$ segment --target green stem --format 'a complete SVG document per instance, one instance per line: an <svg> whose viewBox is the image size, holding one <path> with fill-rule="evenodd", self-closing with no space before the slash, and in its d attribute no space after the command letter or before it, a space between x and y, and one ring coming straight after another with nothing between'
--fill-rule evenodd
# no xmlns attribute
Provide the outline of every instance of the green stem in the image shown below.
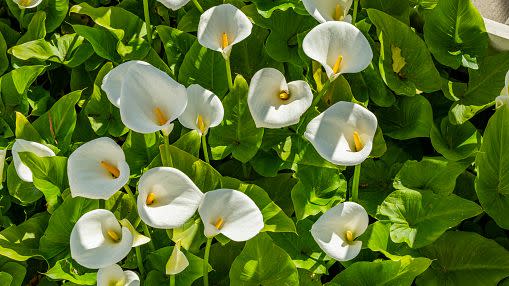
<svg viewBox="0 0 509 286"><path fill-rule="evenodd" d="M210 163L209 156L207 146L206 139L206 135L204 134L202 134L201 138L202 143L202 147L204 155L205 160L209 165Z"/></svg>
<svg viewBox="0 0 509 286"><path fill-rule="evenodd" d="M232 74L231 73L230 61L229 59L225 59L226 70L228 83L229 90L231 91L233 88Z"/></svg>
<svg viewBox="0 0 509 286"><path fill-rule="evenodd" d="M145 270L143 264L142 256L141 254L141 250L139 246L137 247L135 247L135 251L136 255L137 263L139 271L140 271L141 277L144 277L145 275Z"/></svg>
<svg viewBox="0 0 509 286"><path fill-rule="evenodd" d="M352 19L352 24L355 25L356 23L357 14L358 8L358 0L354 0L354 7Z"/></svg>
<svg viewBox="0 0 509 286"><path fill-rule="evenodd" d="M99 199L99 209L106 209L105 204L105 200L101 199Z"/></svg>
<svg viewBox="0 0 509 286"><path fill-rule="evenodd" d="M24 31L23 30L23 20L25 12L25 8L20 8L19 22L20 26L20 32Z"/></svg>
<svg viewBox="0 0 509 286"><path fill-rule="evenodd" d="M192 0L194 4L200 13L204 13L204 9L202 7L198 2L197 0Z"/></svg>
<svg viewBox="0 0 509 286"><path fill-rule="evenodd" d="M332 83L329 78L323 86L321 90L314 99L310 108L311 109L313 108L318 104L321 99L327 92Z"/></svg>
<svg viewBox="0 0 509 286"><path fill-rule="evenodd" d="M150 13L149 9L148 0L143 0L143 4L145 21L146 25L148 41L151 46L152 40L152 29L150 21Z"/></svg>
<svg viewBox="0 0 509 286"><path fill-rule="evenodd" d="M152 238L150 234L150 232L146 224L142 221L141 223L143 230L144 235L150 238L150 241L148 243L149 248L152 252L153 251L155 250L155 246L154 246Z"/></svg>
<svg viewBox="0 0 509 286"><path fill-rule="evenodd" d="M360 176L361 168L361 164L355 166L352 185L352 190L351 201L356 202L358 202L358 193Z"/></svg>
<svg viewBox="0 0 509 286"><path fill-rule="evenodd" d="M161 153L161 158L163 165L168 167L172 167L173 165L172 159L170 155L170 151L169 136L164 136L164 147L165 153L163 157Z"/></svg>
<svg viewBox="0 0 509 286"><path fill-rule="evenodd" d="M243 162L242 166L244 178L247 179L249 175L246 164L244 163Z"/></svg>
<svg viewBox="0 0 509 286"><path fill-rule="evenodd" d="M170 275L170 286L175 286L175 275Z"/></svg>
<svg viewBox="0 0 509 286"><path fill-rule="evenodd" d="M204 256L203 267L203 275L204 286L208 286L209 285L208 274L208 270L209 264L208 264L210 252L211 245L213 238L208 238L206 244Z"/></svg>

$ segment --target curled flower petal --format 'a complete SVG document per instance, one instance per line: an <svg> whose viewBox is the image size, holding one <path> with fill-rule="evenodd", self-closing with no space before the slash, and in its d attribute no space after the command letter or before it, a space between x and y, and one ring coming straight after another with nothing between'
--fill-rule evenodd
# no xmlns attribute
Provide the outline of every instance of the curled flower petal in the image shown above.
<svg viewBox="0 0 509 286"><path fill-rule="evenodd" d="M187 258L184 253L180 250L180 242L179 240L174 247L170 257L166 265L166 274L169 275L175 275L180 273L184 270L186 269L189 264L189 262Z"/></svg>
<svg viewBox="0 0 509 286"><path fill-rule="evenodd" d="M20 9L25 9L34 8L38 6L38 5L42 3L42 0L14 0L12 1L18 5Z"/></svg>
<svg viewBox="0 0 509 286"><path fill-rule="evenodd" d="M110 286L114 285L131 286L140 286L140 280L138 276L135 272L127 270L128 271L123 271L121 267L117 263L109 266L99 269L97 273L97 286Z"/></svg>
<svg viewBox="0 0 509 286"><path fill-rule="evenodd" d="M35 154L40 157L50 157L55 156L55 153L48 147L42 144L35 142L25 140L21 139L16 139L12 147L12 153L14 166L17 173L20 179L26 182L33 182L33 176L32 172L29 167L24 164L19 157L19 153L24 152L30 152Z"/></svg>
<svg viewBox="0 0 509 286"><path fill-rule="evenodd" d="M129 220L124 218L125 219L120 220L120 224L125 227L129 229L129 230L133 236L133 243L132 247L137 247L143 245L147 243L151 240L150 238L138 232L135 227L131 224Z"/></svg>
<svg viewBox="0 0 509 286"><path fill-rule="evenodd" d="M210 91L205 89L199 85L193 84L187 88L188 99L188 103L185 110L178 119L179 121L184 127L198 131L199 134L206 134L209 128L217 126L221 123L224 115L224 109L220 99Z"/></svg>
<svg viewBox="0 0 509 286"><path fill-rule="evenodd" d="M329 21L347 21L348 19L347 15L352 5L353 0L302 0L305 8L311 16L321 23Z"/></svg>

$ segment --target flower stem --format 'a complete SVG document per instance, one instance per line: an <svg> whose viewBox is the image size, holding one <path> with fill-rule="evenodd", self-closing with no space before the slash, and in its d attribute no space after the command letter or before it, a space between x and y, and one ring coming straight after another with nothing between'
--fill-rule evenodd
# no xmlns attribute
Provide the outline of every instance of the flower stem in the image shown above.
<svg viewBox="0 0 509 286"><path fill-rule="evenodd" d="M358 8L358 0L354 0L354 7L352 19L352 24L355 25L356 23L357 14Z"/></svg>
<svg viewBox="0 0 509 286"><path fill-rule="evenodd" d="M143 4L145 21L146 24L147 34L149 45L151 45L152 41L152 29L150 21L150 13L149 9L148 0L143 0Z"/></svg>
<svg viewBox="0 0 509 286"><path fill-rule="evenodd" d="M352 190L351 201L356 202L358 202L358 192L360 176L361 168L361 164L359 164L355 166L352 185Z"/></svg>
<svg viewBox="0 0 509 286"><path fill-rule="evenodd" d="M150 240L148 243L149 247L151 251L154 251L155 249L150 233L150 232L147 226L144 222L140 220L140 222L142 226L144 235L151 239ZM133 201L136 206L137 203L136 198L134 195L134 194L128 185L127 183L125 186L124 184L124 188Z"/></svg>
<svg viewBox="0 0 509 286"><path fill-rule="evenodd" d="M202 143L202 147L204 155L205 160L209 165L210 163L208 152L206 139L206 135L204 134L202 134L201 138Z"/></svg>
<svg viewBox="0 0 509 286"><path fill-rule="evenodd" d="M198 2L197 0L192 0L194 4L200 13L204 13L204 9L202 7Z"/></svg>
<svg viewBox="0 0 509 286"><path fill-rule="evenodd" d="M208 238L206 244L204 256L203 267L203 275L204 286L208 286L209 285L208 274L208 270L209 264L208 264L210 252L211 245L213 238Z"/></svg>
<svg viewBox="0 0 509 286"><path fill-rule="evenodd" d="M142 258L140 246L136 247L135 246L135 250L137 262L138 268L142 277L144 277L145 273L145 270L143 264L143 260Z"/></svg>
<svg viewBox="0 0 509 286"><path fill-rule="evenodd" d="M106 209L105 204L105 200L101 199L99 199L99 209Z"/></svg>
<svg viewBox="0 0 509 286"><path fill-rule="evenodd" d="M175 275L170 275L170 286L175 286Z"/></svg>
<svg viewBox="0 0 509 286"><path fill-rule="evenodd" d="M228 85L230 92L233 88L233 84L231 71L230 62L230 60L229 59L225 59L226 70L227 76Z"/></svg>
<svg viewBox="0 0 509 286"><path fill-rule="evenodd" d="M331 80L327 80L320 91L314 99L310 108L310 109L315 107L319 102L323 96L327 93L328 90L331 85Z"/></svg>
<svg viewBox="0 0 509 286"><path fill-rule="evenodd" d="M162 153L161 156L161 160L163 165L168 167L172 167L173 165L172 159L170 155L169 138L169 136L164 135L164 157Z"/></svg>
<svg viewBox="0 0 509 286"><path fill-rule="evenodd" d="M25 8L20 8L19 22L20 28L20 32L24 31L23 30L23 20L25 12Z"/></svg>

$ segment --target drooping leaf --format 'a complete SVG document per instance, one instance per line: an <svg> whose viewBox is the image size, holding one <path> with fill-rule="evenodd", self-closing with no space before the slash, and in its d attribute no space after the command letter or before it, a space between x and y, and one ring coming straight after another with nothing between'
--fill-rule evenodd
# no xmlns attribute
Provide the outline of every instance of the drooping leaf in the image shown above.
<svg viewBox="0 0 509 286"><path fill-rule="evenodd" d="M49 214L47 213L39 213L19 225L14 225L5 229L0 232L0 254L16 261L25 261L32 257L41 256L41 252L39 250L39 241L44 232L48 224Z"/></svg>

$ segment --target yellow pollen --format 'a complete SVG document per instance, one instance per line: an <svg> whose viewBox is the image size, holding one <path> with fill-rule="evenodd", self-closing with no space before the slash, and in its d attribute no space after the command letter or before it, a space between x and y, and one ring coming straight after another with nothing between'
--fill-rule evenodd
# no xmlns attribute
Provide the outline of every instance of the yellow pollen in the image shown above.
<svg viewBox="0 0 509 286"><path fill-rule="evenodd" d="M168 120L168 119L164 113L162 112L160 108L156 107L153 111L156 117L157 123L161 126L166 124Z"/></svg>
<svg viewBox="0 0 509 286"><path fill-rule="evenodd" d="M120 237L118 233L112 230L108 230L107 233L110 238L115 242L119 242L120 241Z"/></svg>
<svg viewBox="0 0 509 286"><path fill-rule="evenodd" d="M343 58L341 55L339 55L333 67L333 73L336 74L339 72Z"/></svg>
<svg viewBox="0 0 509 286"><path fill-rule="evenodd" d="M352 242L354 240L353 233L349 230L347 231L346 232L346 239L348 242Z"/></svg>
<svg viewBox="0 0 509 286"><path fill-rule="evenodd" d="M222 219L221 217L217 219L214 225L216 228L217 229L219 230L223 227L224 223L223 217Z"/></svg>
<svg viewBox="0 0 509 286"><path fill-rule="evenodd" d="M206 129L205 123L202 116L200 115L198 115L197 120L197 125L200 130L202 133L203 134L205 133Z"/></svg>
<svg viewBox="0 0 509 286"><path fill-rule="evenodd" d="M227 47L229 45L228 36L224 31L222 34L222 47L223 49Z"/></svg>
<svg viewBox="0 0 509 286"><path fill-rule="evenodd" d="M284 101L289 99L290 96L288 92L284 91L281 91L279 94L279 98Z"/></svg>
<svg viewBox="0 0 509 286"><path fill-rule="evenodd" d="M20 1L19 2L20 6L26 7L30 5L31 4L31 0L22 0Z"/></svg>
<svg viewBox="0 0 509 286"><path fill-rule="evenodd" d="M354 131L353 135L356 152L361 151L363 148L364 147L358 132L356 131Z"/></svg>
<svg viewBox="0 0 509 286"><path fill-rule="evenodd" d="M101 167L102 167L110 173L114 178L118 178L120 176L120 172L118 168L117 168L111 164L105 161L101 161L100 163Z"/></svg>
<svg viewBox="0 0 509 286"><path fill-rule="evenodd" d="M148 194L146 200L146 205L152 205L155 201L155 194L151 192L151 193Z"/></svg>
<svg viewBox="0 0 509 286"><path fill-rule="evenodd" d="M343 14L342 11L343 10L341 5L339 4L337 4L335 8L334 20L339 21L343 20L344 16L341 14Z"/></svg>

